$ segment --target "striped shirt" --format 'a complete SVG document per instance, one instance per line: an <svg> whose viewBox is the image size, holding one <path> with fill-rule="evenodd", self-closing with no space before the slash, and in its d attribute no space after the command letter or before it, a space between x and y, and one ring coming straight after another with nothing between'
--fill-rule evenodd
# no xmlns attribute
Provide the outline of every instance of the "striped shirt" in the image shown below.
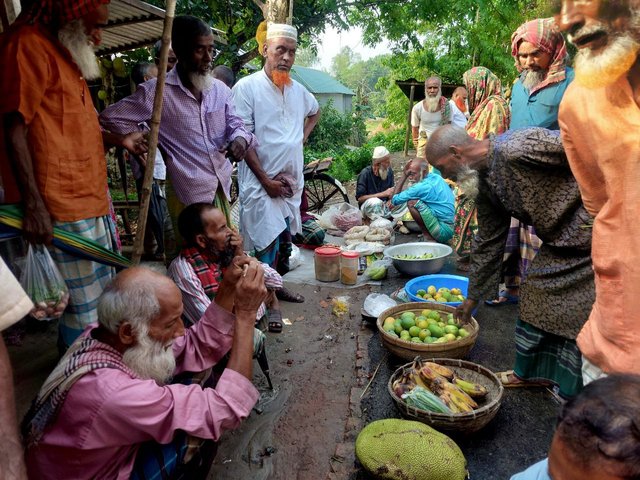
<svg viewBox="0 0 640 480"><path fill-rule="evenodd" d="M244 121L236 115L231 95L231 90L218 80L214 80L212 87L203 91L200 103L182 84L175 68L167 74L164 92L162 115L159 136L159 143L167 154L166 162L167 172L180 202L186 205L198 202L212 203L219 183L228 198L231 182L232 165L219 150L224 148L237 137L243 137L251 148L257 145L254 135L245 129ZM151 120L156 83L155 78L141 84L136 92L105 109L100 116L101 125L109 131L122 134L140 130L140 124Z"/></svg>
<svg viewBox="0 0 640 480"><path fill-rule="evenodd" d="M176 284L181 291L184 309L183 316L193 324L199 320L210 304L211 300L205 292L201 282L193 268L183 256L180 255L173 260L168 268L167 274ZM265 286L270 289L277 289L282 288L283 284L282 277L274 270L266 264L262 264L265 271ZM257 319L260 319L266 312L266 308L263 303L259 308L257 314Z"/></svg>

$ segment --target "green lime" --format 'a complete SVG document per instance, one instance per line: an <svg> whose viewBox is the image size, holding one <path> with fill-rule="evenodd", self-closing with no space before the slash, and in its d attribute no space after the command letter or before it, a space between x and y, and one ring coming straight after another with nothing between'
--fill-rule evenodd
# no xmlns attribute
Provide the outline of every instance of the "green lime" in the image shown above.
<svg viewBox="0 0 640 480"><path fill-rule="evenodd" d="M417 326L413 326L408 329L410 336L413 337L418 337L419 334L421 329Z"/></svg>

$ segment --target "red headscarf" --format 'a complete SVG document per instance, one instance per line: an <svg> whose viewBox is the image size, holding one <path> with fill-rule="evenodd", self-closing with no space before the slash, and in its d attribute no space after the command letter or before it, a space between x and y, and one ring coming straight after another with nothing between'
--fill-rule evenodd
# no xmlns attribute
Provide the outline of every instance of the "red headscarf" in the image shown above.
<svg viewBox="0 0 640 480"><path fill-rule="evenodd" d="M63 25L79 18L95 10L101 5L110 3L110 0L36 0L31 7L26 10L21 17L26 21L30 23L38 22L47 25L53 23L57 23Z"/></svg>
<svg viewBox="0 0 640 480"><path fill-rule="evenodd" d="M550 54L552 59L548 71L546 78L532 89L531 93L539 90L551 84L561 82L566 78L565 69L568 55L564 39L557 29L553 18L547 18L533 20L522 25L514 32L511 38L512 56L514 57L516 67L519 72L523 71L518 58L518 52L521 41L525 41L531 43L544 52Z"/></svg>

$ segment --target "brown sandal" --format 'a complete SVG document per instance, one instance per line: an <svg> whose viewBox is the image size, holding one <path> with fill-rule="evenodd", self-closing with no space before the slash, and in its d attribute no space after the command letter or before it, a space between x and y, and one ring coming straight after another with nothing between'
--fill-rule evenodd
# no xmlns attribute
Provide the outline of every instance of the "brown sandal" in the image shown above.
<svg viewBox="0 0 640 480"><path fill-rule="evenodd" d="M268 331L272 333L281 333L283 328L282 317L281 311L277 310L269 310L267 314Z"/></svg>
<svg viewBox="0 0 640 480"><path fill-rule="evenodd" d="M301 295L291 291L283 287L280 289L276 290L276 297L280 300L288 302L297 303L303 303L306 299Z"/></svg>

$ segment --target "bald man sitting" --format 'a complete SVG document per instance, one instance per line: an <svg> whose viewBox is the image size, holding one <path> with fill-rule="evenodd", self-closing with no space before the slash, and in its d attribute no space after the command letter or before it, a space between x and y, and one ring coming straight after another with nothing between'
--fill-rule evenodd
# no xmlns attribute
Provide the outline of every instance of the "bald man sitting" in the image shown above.
<svg viewBox="0 0 640 480"><path fill-rule="evenodd" d="M24 423L27 446L26 458L29 477L42 479L83 478L146 479L161 471L167 474L163 478L205 478L215 453L215 442L224 431L236 428L249 414L258 399L258 392L252 384L253 331L257 310L266 297L262 268L255 259L246 256L235 258L225 272L217 295L198 323L185 330L181 318L183 309L180 291L169 278L144 268L131 268L120 273L105 289L98 302L98 324L90 325L70 348L45 383ZM229 360L214 389L207 386L207 371L230 351ZM194 383L194 374L183 375L182 384L176 383L175 375L201 371L202 384Z"/></svg>

